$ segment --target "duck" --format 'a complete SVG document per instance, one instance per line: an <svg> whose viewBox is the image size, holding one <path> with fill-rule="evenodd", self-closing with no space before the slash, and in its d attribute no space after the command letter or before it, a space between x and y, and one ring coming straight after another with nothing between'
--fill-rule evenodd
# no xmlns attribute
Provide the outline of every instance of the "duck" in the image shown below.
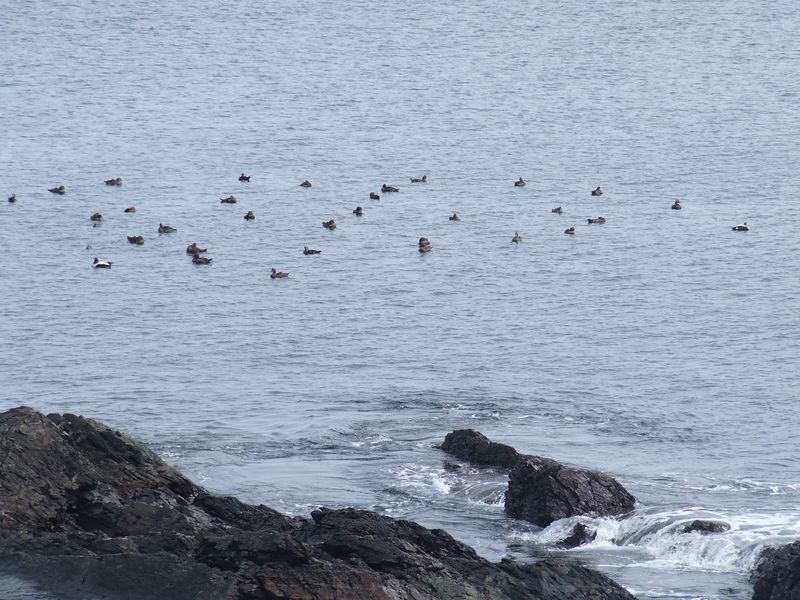
<svg viewBox="0 0 800 600"><path fill-rule="evenodd" d="M102 221L102 214L98 212L94 212L90 217L90 220L93 221Z"/></svg>
<svg viewBox="0 0 800 600"><path fill-rule="evenodd" d="M244 215L244 219L250 221L255 219L255 216L252 210L250 211L249 211Z"/></svg>
<svg viewBox="0 0 800 600"><path fill-rule="evenodd" d="M288 272L277 271L274 267L273 269L272 267L270 277L272 279L285 278L289 276Z"/></svg>
<svg viewBox="0 0 800 600"><path fill-rule="evenodd" d="M298 185L301 187L308 188L312 187L312 183L308 180L304 180L301 184Z"/></svg>
<svg viewBox="0 0 800 600"><path fill-rule="evenodd" d="M427 183L427 175L423 175L422 177L418 178L410 177L411 183Z"/></svg>
<svg viewBox="0 0 800 600"><path fill-rule="evenodd" d="M105 184L109 186L120 186L124 183L121 177L117 177L115 178L109 179L104 181Z"/></svg>
<svg viewBox="0 0 800 600"><path fill-rule="evenodd" d="M189 254L205 253L208 250L198 247L196 243L193 242L193 243L186 247L186 253Z"/></svg>
<svg viewBox="0 0 800 600"><path fill-rule="evenodd" d="M325 221L322 223L323 227L328 228L326 229L332 230L336 228L336 224L334 220L332 219L328 221Z"/></svg>
<svg viewBox="0 0 800 600"><path fill-rule="evenodd" d="M49 192L62 195L65 194L65 187L64 185L60 185L60 186L48 189Z"/></svg>
<svg viewBox="0 0 800 600"><path fill-rule="evenodd" d="M303 254L306 255L310 255L321 254L321 250L313 249L309 248L308 246L304 246Z"/></svg>
<svg viewBox="0 0 800 600"><path fill-rule="evenodd" d="M87 247L86 245L85 250L89 250L93 249L93 246L91 244L87 244Z"/></svg>
<svg viewBox="0 0 800 600"><path fill-rule="evenodd" d="M374 192L370 192L369 197L372 200L378 200L380 199L380 195Z"/></svg>
<svg viewBox="0 0 800 600"><path fill-rule="evenodd" d="M176 228L173 227L169 225L165 225L160 223L158 229L158 233L163 234L173 233L176 232Z"/></svg>
<svg viewBox="0 0 800 600"><path fill-rule="evenodd" d="M361 206L357 206L352 212L357 216L362 216L363 214L363 210Z"/></svg>
<svg viewBox="0 0 800 600"><path fill-rule="evenodd" d="M8 202L11 203L17 202L16 201L16 196L15 194L11 194L8 198Z"/></svg>
<svg viewBox="0 0 800 600"><path fill-rule="evenodd" d="M199 253L195 252L192 259L192 264L204 265L208 265L212 263L213 258L207 257L202 257Z"/></svg>
<svg viewBox="0 0 800 600"><path fill-rule="evenodd" d="M681 210L682 208L682 206L679 200L676 200L671 207L672 210Z"/></svg>
<svg viewBox="0 0 800 600"><path fill-rule="evenodd" d="M589 224L602 224L606 223L606 218L601 216L597 216L599 217L592 218L588 218L587 220Z"/></svg>
<svg viewBox="0 0 800 600"><path fill-rule="evenodd" d="M750 231L750 226L745 222L741 223L743 224L739 224L733 227L732 226L732 230L737 231Z"/></svg>
<svg viewBox="0 0 800 600"><path fill-rule="evenodd" d="M144 243L144 238L141 234L137 236L127 236L129 243L139 245L143 245Z"/></svg>
<svg viewBox="0 0 800 600"><path fill-rule="evenodd" d="M450 221L461 221L461 218L458 214L454 212L449 218Z"/></svg>
<svg viewBox="0 0 800 600"><path fill-rule="evenodd" d="M551 209L551 213L559 214L563 214L563 210L561 206L559 206Z"/></svg>
<svg viewBox="0 0 800 600"><path fill-rule="evenodd" d="M249 182L250 180L250 176L244 174L246 173L242 172L238 179L239 181L244 182Z"/></svg>
<svg viewBox="0 0 800 600"><path fill-rule="evenodd" d="M231 204L235 204L237 201L235 197L236 196L231 195L227 197L220 200L221 203Z"/></svg>
<svg viewBox="0 0 800 600"><path fill-rule="evenodd" d="M420 247L427 246L431 245L427 237L420 237L418 241L419 248Z"/></svg>
<svg viewBox="0 0 800 600"><path fill-rule="evenodd" d="M523 187L525 186L527 182L521 176L519 179L514 182L514 186L517 187Z"/></svg>
<svg viewBox="0 0 800 600"><path fill-rule="evenodd" d="M94 268L106 268L110 269L113 262L109 261L105 261L107 260L102 261L95 257L92 266Z"/></svg>
<svg viewBox="0 0 800 600"><path fill-rule="evenodd" d="M563 232L566 234L574 235L576 232L575 227L569 227Z"/></svg>
<svg viewBox="0 0 800 600"><path fill-rule="evenodd" d="M523 237L518 233L520 232L515 232L515 233L512 239L512 243L517 243L517 244L523 240Z"/></svg>
<svg viewBox="0 0 800 600"><path fill-rule="evenodd" d="M591 196L602 196L604 192L603 191L599 185L595 188L595 189L591 191Z"/></svg>
<svg viewBox="0 0 800 600"><path fill-rule="evenodd" d="M124 209L124 213L135 213L136 211L136 207L134 206L130 206Z"/></svg>
<svg viewBox="0 0 800 600"><path fill-rule="evenodd" d="M381 190L384 194L385 193L399 192L399 188L383 183Z"/></svg>

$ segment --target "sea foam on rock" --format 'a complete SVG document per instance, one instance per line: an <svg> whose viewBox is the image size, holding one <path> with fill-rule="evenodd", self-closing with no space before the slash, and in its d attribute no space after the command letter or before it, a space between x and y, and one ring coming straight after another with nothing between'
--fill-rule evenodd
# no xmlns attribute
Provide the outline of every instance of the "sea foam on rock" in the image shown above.
<svg viewBox="0 0 800 600"><path fill-rule="evenodd" d="M545 560L529 565L506 560L492 564L443 531L361 510L317 510L308 519L287 517L268 507L247 505L233 498L213 496L170 467L142 444L95 421L72 415L45 415L24 407L0 413L0 563L5 569L26 575L64 598L100 597L116 600L263 600L274 599L365 600L509 600L514 599L569 600L633 600L633 596L605 575L565 560Z"/></svg>
<svg viewBox="0 0 800 600"><path fill-rule="evenodd" d="M613 516L625 514L633 510L636 500L616 479L602 472L566 466L552 459L537 456L520 454L510 446L493 442L479 432L472 430L457 430L448 434L441 447L445 452L482 466L494 466L509 468L509 485L505 497L505 511L510 516L524 519L544 527L558 519L574 516Z"/></svg>

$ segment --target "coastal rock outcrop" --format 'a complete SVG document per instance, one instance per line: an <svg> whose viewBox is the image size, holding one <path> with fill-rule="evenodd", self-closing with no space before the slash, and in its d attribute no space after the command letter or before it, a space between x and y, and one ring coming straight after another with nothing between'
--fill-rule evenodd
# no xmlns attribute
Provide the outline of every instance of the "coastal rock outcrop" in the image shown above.
<svg viewBox="0 0 800 600"><path fill-rule="evenodd" d="M701 534L720 533L730 530L730 525L724 522L700 519L696 519L688 523L681 529L681 533L690 533L697 532Z"/></svg>
<svg viewBox="0 0 800 600"><path fill-rule="evenodd" d="M768 547L763 551L755 568L751 574L751 580L754 590L752 600L792 600L800 598L800 540L789 544L776 547Z"/></svg>
<svg viewBox="0 0 800 600"><path fill-rule="evenodd" d="M505 511L510 516L524 519L544 527L558 519L574 516L606 516L621 515L634 510L635 498L613 477L598 471L566 466L552 459L530 455L522 455L509 446L492 442L478 432L471 430L457 430L447 435L441 449L459 458L484 466L497 466L509 468L509 485L505 497Z"/></svg>
<svg viewBox="0 0 800 600"><path fill-rule="evenodd" d="M440 600L580 599L605 600L633 600L633 596L606 576L576 564L553 559L525 565L506 560L492 564L443 531L359 509L317 509L309 519L288 517L265 506L247 505L233 498L211 495L178 472L137 441L95 421L71 414L47 416L25 407L0 413L0 566L30 578L65 598L101 597L116 600L235 600L301 599Z"/></svg>

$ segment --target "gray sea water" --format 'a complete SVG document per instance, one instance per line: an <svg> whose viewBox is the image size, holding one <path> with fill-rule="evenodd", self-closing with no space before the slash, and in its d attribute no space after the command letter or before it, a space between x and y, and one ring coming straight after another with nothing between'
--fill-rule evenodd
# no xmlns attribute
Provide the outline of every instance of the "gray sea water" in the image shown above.
<svg viewBox="0 0 800 600"><path fill-rule="evenodd" d="M599 537L587 547L564 553L610 574L641 598L748 599L748 573L761 546L800 538L800 446L797 433L800 302L798 216L800 8L791 1L487 2L343 2L0 0L0 409L21 405L97 418L143 439L168 461L211 490L303 515L319 505L364 507L445 529L487 557L531 560L557 552L551 545L573 522L558 522L544 530L502 515L503 473L448 468L436 444L453 428L471 427L524 451L610 472L637 496L640 505L630 518L590 520ZM680 535L675 529L696 517L723 519L733 528L716 536ZM2 577L0 597L53 598L12 577ZM193 240L208 248L212 266L193 266L183 250ZM369 200L384 182L400 186L400 192ZM111 271L92 270L93 257L114 261ZM434 251L418 254L418 237L429 237ZM159 222L176 226L177 234L157 235ZM271 267L290 272L288 279L269 280ZM145 235L142 247L127 244L126 235ZM126 181L117 189L101 182L119 175ZM747 234L730 230L743 220L753 227ZM323 250L319 256L303 256L304 244ZM331 217L340 225L331 233L320 224ZM231 207L218 201L231 193L240 201ZM98 210L105 218L98 228L88 218ZM608 217L604 226L586 224L597 215ZM599 199L588 194L598 184L607 192ZM66 196L46 192L64 183ZM427 173L428 184L409 183Z"/></svg>

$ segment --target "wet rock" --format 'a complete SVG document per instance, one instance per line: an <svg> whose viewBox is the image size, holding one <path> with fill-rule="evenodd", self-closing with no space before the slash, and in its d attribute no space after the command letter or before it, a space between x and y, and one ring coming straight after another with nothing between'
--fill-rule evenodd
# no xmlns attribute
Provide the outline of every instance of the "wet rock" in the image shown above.
<svg viewBox="0 0 800 600"><path fill-rule="evenodd" d="M558 519L574 516L612 516L625 514L634 509L635 499L615 478L601 472L567 466L548 458L519 454L513 447L493 442L478 432L471 430L457 430L447 435L441 447L445 452L482 466L497 466L509 468L509 485L505 497L505 511L510 516L524 519L544 527Z"/></svg>
<svg viewBox="0 0 800 600"><path fill-rule="evenodd" d="M753 600L795 600L800 598L800 540L790 544L776 547L768 547L763 551L755 568L751 574L751 581L754 587Z"/></svg>
<svg viewBox="0 0 800 600"><path fill-rule="evenodd" d="M688 533L697 532L702 534L721 533L730 530L730 525L724 522L698 519L690 522L681 529L681 533Z"/></svg>
<svg viewBox="0 0 800 600"><path fill-rule="evenodd" d="M597 531L591 531L582 523L577 523L573 528L569 536L565 538L558 543L558 546L569 549L578 547L590 543L596 539Z"/></svg>
<svg viewBox="0 0 800 600"><path fill-rule="evenodd" d="M482 466L492 466L510 468L520 458L520 454L513 448L507 445L490 441L487 437L475 430L457 430L447 434L441 448L445 452L468 462Z"/></svg>
<svg viewBox="0 0 800 600"><path fill-rule="evenodd" d="M198 487L134 439L97 422L74 415L43 415L25 407L0 413L0 564L4 569L24 575L65 598L101 597L111 600L264 600L271 599L472 600L547 599L632 600L633 596L602 574L562 560L546 560L534 564L490 563L443 531L361 510L317 510L310 519L287 517L268 507L247 505L233 498L215 496Z"/></svg>
<svg viewBox="0 0 800 600"><path fill-rule="evenodd" d="M558 519L574 516L612 516L625 514L633 510L636 500L620 483L610 476L598 471L569 467L547 458L529 456L518 461L509 472L509 485L505 499L505 510L508 515L526 520L544 527Z"/></svg>

